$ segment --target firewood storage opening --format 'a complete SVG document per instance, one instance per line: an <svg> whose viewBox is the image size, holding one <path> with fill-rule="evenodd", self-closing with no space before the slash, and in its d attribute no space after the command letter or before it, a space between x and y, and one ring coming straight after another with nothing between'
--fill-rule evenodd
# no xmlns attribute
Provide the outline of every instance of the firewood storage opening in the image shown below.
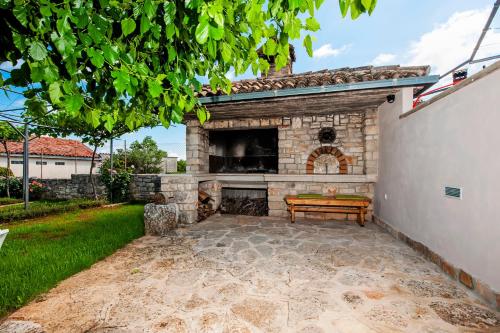
<svg viewBox="0 0 500 333"><path fill-rule="evenodd" d="M277 128L271 128L269 129L231 130L213 130L209 132L209 173L278 173L278 132Z"/></svg>
<svg viewBox="0 0 500 333"><path fill-rule="evenodd" d="M256 216L267 216L268 214L267 189L230 188L222 188L222 199L220 207L220 212L223 214L245 215Z"/></svg>

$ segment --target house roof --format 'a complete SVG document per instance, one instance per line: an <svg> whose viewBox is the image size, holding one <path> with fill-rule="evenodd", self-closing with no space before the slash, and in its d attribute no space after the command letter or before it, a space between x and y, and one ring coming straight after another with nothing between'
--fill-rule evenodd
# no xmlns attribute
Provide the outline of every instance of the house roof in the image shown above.
<svg viewBox="0 0 500 333"><path fill-rule="evenodd" d="M267 77L235 81L232 84L232 94L258 92L298 88L327 86L372 81L419 77L428 75L430 70L430 66L403 66L396 65L392 66L383 66L377 67L369 66L353 68L344 68L329 70L325 69L320 71L303 73L277 77ZM223 91L219 90L213 91L209 85L204 85L198 95L200 97L207 97L225 95Z"/></svg>
<svg viewBox="0 0 500 333"><path fill-rule="evenodd" d="M76 140L47 137L44 136L31 139L29 143L29 151L30 155L43 155L70 157L79 157L92 158L92 150L81 142ZM7 148L11 154L23 154L23 142L15 142L11 141L7 143ZM4 147L0 144L0 153L5 153Z"/></svg>

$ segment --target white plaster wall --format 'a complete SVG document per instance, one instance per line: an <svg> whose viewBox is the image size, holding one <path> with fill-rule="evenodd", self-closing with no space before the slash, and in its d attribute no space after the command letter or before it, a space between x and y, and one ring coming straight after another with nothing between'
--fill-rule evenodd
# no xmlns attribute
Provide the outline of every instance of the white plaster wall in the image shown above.
<svg viewBox="0 0 500 333"><path fill-rule="evenodd" d="M424 244L455 266L464 270L482 281L498 292L500 288L500 88L500 69L404 118L399 119L402 110L407 111L410 107L407 91L398 94L395 103L382 105L379 109L380 138L379 175L375 190L375 215L411 238ZM463 187L463 200L444 197L444 185Z"/></svg>
<svg viewBox="0 0 500 333"><path fill-rule="evenodd" d="M89 159L60 158L44 156L42 160L48 164L42 166L36 165L36 161L40 162L41 158L37 156L29 158L29 176L46 179L70 179L72 174L86 174L90 172L91 160ZM16 177L22 177L22 172L23 164L11 164L10 168ZM5 156L0 156L0 166L5 167L7 166L7 160ZM11 156L11 161L22 161L22 156L18 155ZM55 162L65 162L65 165L55 165ZM99 168L95 167L93 172L98 174Z"/></svg>

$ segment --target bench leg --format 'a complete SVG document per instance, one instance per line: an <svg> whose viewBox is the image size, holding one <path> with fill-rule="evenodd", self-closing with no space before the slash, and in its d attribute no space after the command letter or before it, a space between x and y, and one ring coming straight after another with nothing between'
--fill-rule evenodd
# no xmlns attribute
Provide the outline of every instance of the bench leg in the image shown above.
<svg viewBox="0 0 500 333"><path fill-rule="evenodd" d="M291 205L290 209L291 217L291 223L295 223L295 210L294 205Z"/></svg>
<svg viewBox="0 0 500 333"><path fill-rule="evenodd" d="M365 213L363 208L361 208L359 214L359 220L360 226L364 227L365 225Z"/></svg>

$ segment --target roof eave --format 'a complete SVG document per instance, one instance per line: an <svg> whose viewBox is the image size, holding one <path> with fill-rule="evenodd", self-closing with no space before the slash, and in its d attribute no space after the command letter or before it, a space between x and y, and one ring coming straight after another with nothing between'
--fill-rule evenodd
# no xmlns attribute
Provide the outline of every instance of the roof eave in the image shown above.
<svg viewBox="0 0 500 333"><path fill-rule="evenodd" d="M439 75L428 75L426 76L381 80L370 81L331 85L318 86L314 87L295 88L257 92L245 93L240 93L229 95L225 95L205 97L200 97L199 100L204 105L229 102L261 99L292 96L321 94L326 93L351 91L376 89L391 88L416 87L432 85L439 81Z"/></svg>

